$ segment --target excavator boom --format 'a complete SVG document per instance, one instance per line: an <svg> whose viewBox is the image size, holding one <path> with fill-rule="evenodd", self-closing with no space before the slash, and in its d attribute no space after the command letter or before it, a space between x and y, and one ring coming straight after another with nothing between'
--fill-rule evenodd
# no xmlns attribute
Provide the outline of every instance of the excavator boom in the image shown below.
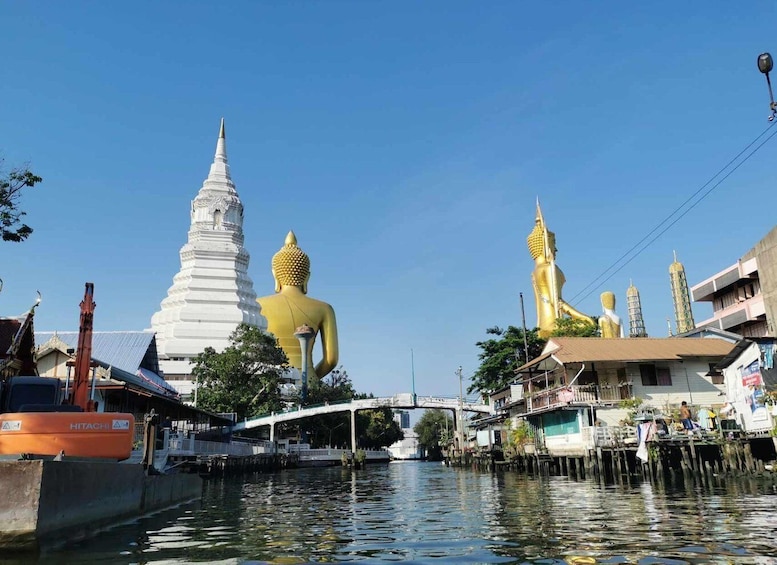
<svg viewBox="0 0 777 565"><path fill-rule="evenodd" d="M94 284L87 282L85 286L85 293L84 298L80 305L80 322L78 342L74 370L74 379L72 404L79 406L85 411L93 411L94 407L89 398L89 392L92 344L93 321L95 304L93 300Z"/></svg>

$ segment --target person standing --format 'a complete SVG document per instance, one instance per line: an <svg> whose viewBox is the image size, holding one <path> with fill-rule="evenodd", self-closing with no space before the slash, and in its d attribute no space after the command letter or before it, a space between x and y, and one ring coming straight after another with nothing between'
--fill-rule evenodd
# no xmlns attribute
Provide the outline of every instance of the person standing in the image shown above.
<svg viewBox="0 0 777 565"><path fill-rule="evenodd" d="M688 406L686 401L682 401L680 409L680 417L682 425L685 430L692 431L693 429L692 417L690 408Z"/></svg>

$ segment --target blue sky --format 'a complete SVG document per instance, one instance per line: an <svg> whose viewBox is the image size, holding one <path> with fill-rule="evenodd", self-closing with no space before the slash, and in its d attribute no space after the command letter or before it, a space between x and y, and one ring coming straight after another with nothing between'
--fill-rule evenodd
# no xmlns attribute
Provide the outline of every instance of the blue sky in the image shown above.
<svg viewBox="0 0 777 565"><path fill-rule="evenodd" d="M537 195L559 248L558 263L568 278L563 297L594 316L600 312L599 292L616 291L618 312L625 318L625 292L631 278L640 290L649 334L666 336L666 318L673 316L667 268L676 249L693 285L736 261L775 225L776 141L768 144L633 261L588 296L578 294L768 126L768 94L755 62L759 52L777 50L774 2L322 2L5 2L1 3L3 79L0 89L0 154L8 166L28 162L45 182L24 194L21 204L35 233L24 244L0 244L0 313L13 316L27 310L39 289L44 297L35 321L38 330L76 330L84 282L95 282L96 330L146 329L180 266L178 252L186 240L190 203L208 172L221 116L225 116L231 171L245 208L245 242L252 259L249 270L259 297L273 292L269 261L291 228L313 263L309 295L330 302L337 312L342 362L360 391L381 395L410 390L412 350L418 394L458 394L457 366L468 376L478 367L476 342L486 337L485 328L521 324L519 293L524 292L528 325L535 321L526 236L532 228ZM710 304L694 305L697 321L711 316Z"/></svg>

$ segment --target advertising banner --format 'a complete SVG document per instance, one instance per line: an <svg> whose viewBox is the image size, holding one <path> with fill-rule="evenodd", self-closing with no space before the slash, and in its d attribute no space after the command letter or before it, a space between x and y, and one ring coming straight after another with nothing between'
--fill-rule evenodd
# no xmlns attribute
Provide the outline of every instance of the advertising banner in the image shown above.
<svg viewBox="0 0 777 565"><path fill-rule="evenodd" d="M756 360L741 369L742 385L746 387L752 386L755 387L763 385L760 369L759 360Z"/></svg>

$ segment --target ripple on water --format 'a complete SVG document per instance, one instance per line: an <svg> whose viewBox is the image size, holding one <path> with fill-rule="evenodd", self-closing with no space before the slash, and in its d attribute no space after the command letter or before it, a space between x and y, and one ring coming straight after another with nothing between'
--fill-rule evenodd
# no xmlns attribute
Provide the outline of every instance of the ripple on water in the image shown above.
<svg viewBox="0 0 777 565"><path fill-rule="evenodd" d="M412 463L369 467L364 471L336 468L299 470L206 482L202 502L157 514L112 529L99 537L47 554L40 561L54 563L268 563L397 562L428 564L453 563L491 563L588 565L619 564L644 565L704 564L753 565L777 564L777 552L771 541L777 537L777 522L772 519L776 498L774 489L753 483L721 482L708 489L693 485L667 486L663 485L607 486L562 478L533 478L511 473L493 474L453 469L436 464Z"/></svg>

